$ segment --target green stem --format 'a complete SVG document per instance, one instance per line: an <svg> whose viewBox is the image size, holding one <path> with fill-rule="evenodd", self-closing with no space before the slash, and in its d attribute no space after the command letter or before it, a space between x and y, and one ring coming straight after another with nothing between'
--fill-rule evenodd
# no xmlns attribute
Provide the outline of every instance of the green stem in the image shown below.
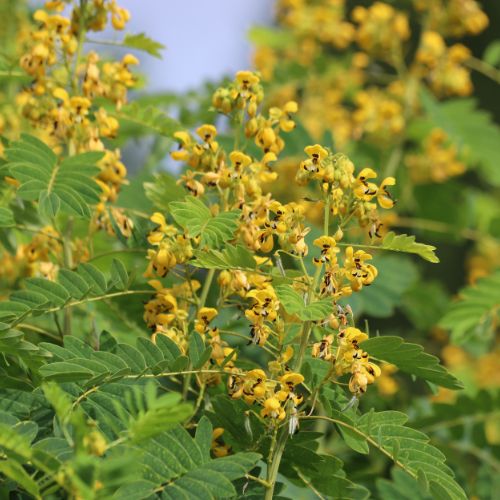
<svg viewBox="0 0 500 500"><path fill-rule="evenodd" d="M270 451L268 460L267 479L268 487L265 494L264 500L272 500L273 498L274 489L278 473L281 460L285 447L288 436L286 425L279 430L276 430L273 436L273 439L271 443Z"/></svg>
<svg viewBox="0 0 500 500"><path fill-rule="evenodd" d="M500 70L480 59L472 57L466 61L465 60L465 65L489 78L500 85Z"/></svg>
<svg viewBox="0 0 500 500"><path fill-rule="evenodd" d="M299 347L299 351L296 359L295 360L294 369L297 373L300 370L308 343L310 334L312 327L312 322L306 321L305 323L304 321L301 335L301 339Z"/></svg>
<svg viewBox="0 0 500 500"><path fill-rule="evenodd" d="M396 173L397 169L400 164L403 157L403 142L399 142L395 148L392 151L384 170L384 177L392 177Z"/></svg>
<svg viewBox="0 0 500 500"><path fill-rule="evenodd" d="M328 236L329 234L329 226L330 206L330 199L329 195L327 195L325 200L324 215L324 224L323 231L324 235Z"/></svg>
<svg viewBox="0 0 500 500"><path fill-rule="evenodd" d="M215 269L210 269L206 277L206 278L201 294L200 299L200 303L199 307L200 309L205 306L205 303L212 283L215 273Z"/></svg>
<svg viewBox="0 0 500 500"><path fill-rule="evenodd" d="M61 338L54 333L48 331L34 325L32 325L24 323L20 323L17 327L23 330L27 330L38 334L46 336L52 339L58 343L61 341Z"/></svg>
<svg viewBox="0 0 500 500"><path fill-rule="evenodd" d="M201 294L197 311L204 307L207 299L208 295L215 273L215 269L210 269L206 277L203 288ZM183 389L182 393L183 395L183 399L186 401L190 387L192 375L190 372L184 379L183 384Z"/></svg>
<svg viewBox="0 0 500 500"><path fill-rule="evenodd" d="M73 228L73 218L70 217L68 220L66 230L63 236L63 251L64 265L66 269L71 269L73 266L72 252L71 245L71 240ZM72 308L66 308L64 315L64 335L71 335L72 325Z"/></svg>
<svg viewBox="0 0 500 500"><path fill-rule="evenodd" d="M109 299L122 296L140 294L151 295L153 290L129 290L111 293L99 296L73 301L68 302L61 306L57 306L46 309L40 312L45 313L55 313L66 308L78 306L86 303ZM20 323L28 316L32 313L32 310L27 311L29 312L23 314L10 324L11 329L12 328Z"/></svg>
<svg viewBox="0 0 500 500"><path fill-rule="evenodd" d="M281 461L288 437L288 430L286 424L279 432L279 436L276 442L276 432L274 435L270 450L268 461L267 481L269 485L265 495L265 500L272 500L275 484ZM313 323L310 320L303 323L298 354L295 360L294 367L294 371L300 372L311 332ZM323 266L317 266L313 281L309 288L306 300L306 304L310 303L319 283ZM329 230L329 220L330 206L328 195L325 200L324 213L324 234L328 236Z"/></svg>

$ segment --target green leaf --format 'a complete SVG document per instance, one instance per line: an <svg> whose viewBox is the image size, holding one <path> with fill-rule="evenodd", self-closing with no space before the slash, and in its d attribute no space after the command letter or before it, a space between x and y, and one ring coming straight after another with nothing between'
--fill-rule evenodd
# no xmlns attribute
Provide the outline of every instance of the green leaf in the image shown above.
<svg viewBox="0 0 500 500"><path fill-rule="evenodd" d="M485 180L500 187L500 169L498 169L498 144L500 144L500 127L493 122L488 112L478 109L476 100L471 98L452 99L442 102L438 100L427 91L421 93L421 101L425 111L434 126L443 129L460 150L463 156L472 167L476 163Z"/></svg>
<svg viewBox="0 0 500 500"><path fill-rule="evenodd" d="M58 283L46 279L40 278L31 278L26 281L26 286L29 291L37 292L41 294L46 296L51 302L57 306L61 306L69 300L70 296L67 291L63 286Z"/></svg>
<svg viewBox="0 0 500 500"><path fill-rule="evenodd" d="M453 454L454 462L462 470L467 468L467 457L470 452L478 449L491 450L491 453L482 454L481 459L483 463L491 465L496 471L500 466L497 455L494 450L498 449L498 430L500 426L500 389L482 390L473 395L459 395L457 399L451 403L443 403L433 402L430 413L418 418L413 423L414 427L432 436L442 442L446 450L449 442Z"/></svg>
<svg viewBox="0 0 500 500"><path fill-rule="evenodd" d="M405 342L401 337L391 336L381 336L371 338L361 343L360 347L371 355L378 359L394 364L402 371L417 376L437 385L451 389L456 390L463 388L463 384L451 374L440 364L438 358L429 354L425 353L423 347L417 344L409 343Z"/></svg>
<svg viewBox="0 0 500 500"><path fill-rule="evenodd" d="M391 470L392 481L386 479L380 478L376 480L377 489L379 493L379 497L385 500L432 500L432 498L429 494L421 490L419 482L400 469L394 468Z"/></svg>
<svg viewBox="0 0 500 500"><path fill-rule="evenodd" d="M32 457L31 444L28 438L17 431L15 427L0 422L0 450L7 455L12 457L14 459L21 461L27 461Z"/></svg>
<svg viewBox="0 0 500 500"><path fill-rule="evenodd" d="M10 209L2 207L0 207L0 227L7 227L15 225L15 223L13 213Z"/></svg>
<svg viewBox="0 0 500 500"><path fill-rule="evenodd" d="M478 341L485 343L491 340L496 329L500 315L500 268L489 276L479 279L476 284L463 288L459 293L459 300L451 305L446 313L439 323L440 326L451 331L453 342L462 343L473 338Z"/></svg>
<svg viewBox="0 0 500 500"><path fill-rule="evenodd" d="M108 113L116 118L127 127L132 128L135 136L142 136L150 134L154 134L172 138L175 132L183 129L179 122L170 117L157 108L149 106L143 106L139 103L131 103L118 110L109 110Z"/></svg>
<svg viewBox="0 0 500 500"><path fill-rule="evenodd" d="M58 273L58 282L69 292L71 296L77 299L81 299L87 294L90 289L90 285L76 272L70 270L64 269L60 269Z"/></svg>
<svg viewBox="0 0 500 500"><path fill-rule="evenodd" d="M210 421L206 416L202 416L199 421L196 430L195 436L195 440L201 451L204 456L204 461L210 460L210 452L211 448L213 427Z"/></svg>
<svg viewBox="0 0 500 500"><path fill-rule="evenodd" d="M224 270L228 269L255 270L256 268L256 262L251 252L246 248L240 245L234 246L228 243L223 250L206 249L204 251L194 251L195 259L189 262L192 266L208 269L215 269Z"/></svg>
<svg viewBox="0 0 500 500"><path fill-rule="evenodd" d="M258 453L236 453L228 457L207 460L206 452L197 443L181 426L161 434L148 442L138 444L138 448L144 452L143 464L145 473L143 478L160 486L161 498L176 500L180 498L230 498L238 495L231 481L242 477L255 466L260 457Z"/></svg>
<svg viewBox="0 0 500 500"><path fill-rule="evenodd" d="M37 483L26 471L19 463L12 460L2 460L0 463L0 472L10 479L14 481L23 489L35 498L40 498L40 491Z"/></svg>
<svg viewBox="0 0 500 500"><path fill-rule="evenodd" d="M100 171L95 165L104 155L100 152L89 152L67 158L59 162L57 157L47 145L33 136L23 134L20 141L12 142L6 152L7 162L6 166L10 174L21 183L17 194L24 200L38 200L41 213L47 217L54 218L61 210L69 214L89 218L91 214L89 204L97 203L99 199L100 189L92 177Z"/></svg>
<svg viewBox="0 0 500 500"><path fill-rule="evenodd" d="M180 394L176 393L170 393L157 397L157 384L150 382L143 387L133 386L126 398L126 406L124 409L120 401L116 401L115 408L117 414L122 415L123 420L128 420L127 429L129 437L133 443L141 443L165 431L174 427L179 423L188 418L192 411L192 404L181 403L182 398Z"/></svg>
<svg viewBox="0 0 500 500"><path fill-rule="evenodd" d="M87 284L89 288L90 292L96 295L103 295L105 292L107 287L106 284L106 280L104 274L91 264L87 263L81 263L78 268L78 274L84 279Z"/></svg>
<svg viewBox="0 0 500 500"><path fill-rule="evenodd" d="M149 37L144 33L137 34L127 34L124 39L121 45L131 48L143 51L159 59L163 59L162 58L160 50L166 49L164 45L154 40Z"/></svg>
<svg viewBox="0 0 500 500"><path fill-rule="evenodd" d="M45 365L40 368L40 373L45 380L49 381L66 382L81 381L90 379L95 373L90 369L82 366L77 363L63 361L61 362L56 362Z"/></svg>
<svg viewBox="0 0 500 500"><path fill-rule="evenodd" d="M397 235L393 232L388 232L384 238L380 247L382 249L416 254L425 260L433 263L437 263L440 261L434 252L436 247L420 243L415 242L415 236L410 236L405 234Z"/></svg>
<svg viewBox="0 0 500 500"><path fill-rule="evenodd" d="M327 298L305 305L304 299L291 285L280 285L275 288L277 296L287 313L296 315L304 321L314 321L324 319L331 314L333 307L332 300Z"/></svg>
<svg viewBox="0 0 500 500"><path fill-rule="evenodd" d="M485 51L483 55L483 60L488 64L494 66L500 66L500 41L496 40L489 44Z"/></svg>
<svg viewBox="0 0 500 500"><path fill-rule="evenodd" d="M193 366L193 368L198 369L206 363L210 357L212 350L211 346L205 347L205 345L202 336L197 332L195 331L190 334L189 343L189 357Z"/></svg>
<svg viewBox="0 0 500 500"><path fill-rule="evenodd" d="M148 199L152 201L157 208L166 211L169 209L169 204L173 201L183 200L187 196L187 191L176 183L176 179L168 173L162 173L154 177L154 182L145 182L144 187L145 193Z"/></svg>
<svg viewBox="0 0 500 500"><path fill-rule="evenodd" d="M201 235L201 240L200 245L212 248L220 247L233 238L234 233L238 227L238 219L241 213L240 209L220 213L216 216L213 216L208 207L198 199L192 196L187 196L185 201L171 202L169 206L172 215L177 223L186 230L192 238Z"/></svg>
<svg viewBox="0 0 500 500"><path fill-rule="evenodd" d="M411 288L407 290L402 299L401 306L405 314L420 331L430 331L433 326L435 326L443 315L449 304L449 298L443 282L427 280L416 282Z"/></svg>
<svg viewBox="0 0 500 500"><path fill-rule="evenodd" d="M394 255L382 255L376 256L373 262L378 271L378 278L369 286L365 286L357 293L345 299L341 300L341 304L349 304L358 315L363 313L375 317L389 317L394 314L395 308L400 305L403 295L410 286L417 280L418 274L416 266L407 256Z"/></svg>
<svg viewBox="0 0 500 500"><path fill-rule="evenodd" d="M429 438L423 433L404 425L408 417L401 412L391 411L376 412L372 410L358 418L353 424L343 413L334 410L332 421L341 427L357 434L364 439L372 446L377 448L381 451L415 479L423 478L428 482L432 498L447 500L466 500L466 496L459 484L455 481L453 472L445 463L445 457L443 453L429 443ZM397 449L397 457L394 456Z"/></svg>
<svg viewBox="0 0 500 500"><path fill-rule="evenodd" d="M60 208L61 202L60 198L53 192L50 192L45 190L40 193L39 201L38 200L41 213L46 217L50 219L54 218L58 213Z"/></svg>
<svg viewBox="0 0 500 500"><path fill-rule="evenodd" d="M129 277L126 269L123 263L119 260L113 259L111 267L111 284L116 287L120 290L127 290L129 282Z"/></svg>

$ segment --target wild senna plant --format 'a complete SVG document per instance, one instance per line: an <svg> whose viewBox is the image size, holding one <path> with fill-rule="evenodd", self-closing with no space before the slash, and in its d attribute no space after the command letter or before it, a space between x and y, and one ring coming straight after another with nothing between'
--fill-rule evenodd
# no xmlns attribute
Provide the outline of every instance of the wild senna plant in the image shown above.
<svg viewBox="0 0 500 500"><path fill-rule="evenodd" d="M398 337L369 336L368 325L356 326L356 310L350 304L353 297L381 279L372 255L378 250L414 253L435 263L434 247L415 242L414 237L385 232L378 212L394 208L393 177L379 179L374 168L357 166L344 154L318 144L306 145L294 175L283 182L307 186L311 196L283 204L272 196L272 186L280 181L273 166L285 149L287 136L295 128L296 101L263 110L264 93L258 73L243 71L213 94L212 107L227 119L219 126L204 123L191 133L157 114L149 118L126 106L128 89L137 82L131 70L139 61L129 53L117 61L106 61L95 52L83 52L89 32L103 30L109 20L116 30L123 29L130 14L113 0L81 1L77 3L57 1L34 13L34 23L19 64L31 81L17 97L25 129L31 132L5 141L0 219L3 228L2 277L9 295L0 304L1 393L0 418L0 479L5 490L20 498L224 498L251 495L268 499L276 495L278 475L332 498L367 498L369 490L347 478L339 458L318 450L318 433L310 431L320 422L332 424L349 448L367 454L369 445L379 449L435 498L466 499L441 453L424 434L405 426L406 416L396 411L360 412L357 407L388 361L407 373L455 390L461 384L421 348ZM144 188L156 207L149 212L119 205L119 192L127 182L125 168L112 142L120 133L120 122L135 122L172 137L179 145L170 156L184 165L177 181L162 173ZM155 43L139 36L138 49ZM61 14L68 3L74 5L69 17Z"/></svg>

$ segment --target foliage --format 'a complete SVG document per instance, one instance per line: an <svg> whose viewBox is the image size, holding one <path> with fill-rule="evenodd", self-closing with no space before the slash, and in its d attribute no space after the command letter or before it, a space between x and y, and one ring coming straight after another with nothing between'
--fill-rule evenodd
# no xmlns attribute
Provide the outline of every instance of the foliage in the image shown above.
<svg viewBox="0 0 500 500"><path fill-rule="evenodd" d="M435 357L423 352L423 348L415 344L407 343L400 337L384 336L386 337L376 337L369 339L362 343L363 349L376 358L381 359L397 366L400 370L422 378L430 382L452 389L458 389L463 388L462 384L439 364L439 360Z"/></svg>
<svg viewBox="0 0 500 500"><path fill-rule="evenodd" d="M440 325L451 330L455 342L459 343L464 342L472 337L476 337L485 341L492 336L498 323L498 317L500 305L500 272L497 271L492 274L479 280L476 285L470 286L463 289L459 292L459 300L451 304L448 310L440 321Z"/></svg>

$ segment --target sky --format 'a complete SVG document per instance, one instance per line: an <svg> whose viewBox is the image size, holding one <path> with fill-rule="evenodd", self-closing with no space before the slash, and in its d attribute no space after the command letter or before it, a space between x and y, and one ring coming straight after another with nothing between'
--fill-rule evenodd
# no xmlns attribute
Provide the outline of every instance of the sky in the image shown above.
<svg viewBox="0 0 500 500"><path fill-rule="evenodd" d="M247 40L247 33L252 26L272 24L274 9L274 0L119 0L118 4L128 9L132 16L126 29L128 33L137 33L144 32L150 37L166 46L162 61L141 53L141 72L148 75L149 83L147 89L153 91L184 91L199 87L205 80L216 80L223 76L250 67L252 50ZM121 33L113 32L106 35L120 39Z"/></svg>

